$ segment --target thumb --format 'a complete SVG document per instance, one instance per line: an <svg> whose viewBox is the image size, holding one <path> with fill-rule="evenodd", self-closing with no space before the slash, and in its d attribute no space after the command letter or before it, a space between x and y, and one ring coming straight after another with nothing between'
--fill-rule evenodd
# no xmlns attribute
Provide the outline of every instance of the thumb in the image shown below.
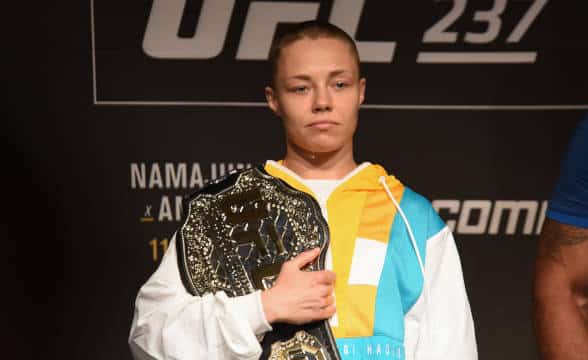
<svg viewBox="0 0 588 360"><path fill-rule="evenodd" d="M310 250L308 250L298 255L292 259L291 260L293 264L296 268L301 269L309 263L313 261L320 253L320 248L317 247Z"/></svg>

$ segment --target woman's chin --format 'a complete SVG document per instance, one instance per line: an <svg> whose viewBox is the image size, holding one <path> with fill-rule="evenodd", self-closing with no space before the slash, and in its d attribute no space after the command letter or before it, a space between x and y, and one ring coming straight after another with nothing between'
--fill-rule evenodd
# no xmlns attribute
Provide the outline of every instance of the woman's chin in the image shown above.
<svg viewBox="0 0 588 360"><path fill-rule="evenodd" d="M298 153L306 155L310 157L323 156L327 156L330 154L336 153L345 147L340 141L329 141L330 139L312 139L317 141L307 141L311 139L306 139L307 140L300 144L290 143L290 144Z"/></svg>

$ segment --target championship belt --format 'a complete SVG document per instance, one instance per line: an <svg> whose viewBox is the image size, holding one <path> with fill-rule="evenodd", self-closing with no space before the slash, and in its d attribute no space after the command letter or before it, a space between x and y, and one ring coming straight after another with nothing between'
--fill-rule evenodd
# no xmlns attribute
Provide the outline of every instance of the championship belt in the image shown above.
<svg viewBox="0 0 588 360"><path fill-rule="evenodd" d="M192 196L185 205L186 215L182 226L176 235L180 272L185 286L190 293L199 296L223 290L229 297L246 295L258 290L264 290L272 287L284 262L309 249L321 247L321 255L305 269L311 271L324 269L325 256L329 238L328 226L322 215L318 203L309 195L294 189L281 180L270 176L260 167L237 172L204 188ZM331 329L327 321L323 320L301 325L278 323L272 324L273 330L265 334L262 344L263 352L261 359L280 360L340 360L339 355Z"/></svg>

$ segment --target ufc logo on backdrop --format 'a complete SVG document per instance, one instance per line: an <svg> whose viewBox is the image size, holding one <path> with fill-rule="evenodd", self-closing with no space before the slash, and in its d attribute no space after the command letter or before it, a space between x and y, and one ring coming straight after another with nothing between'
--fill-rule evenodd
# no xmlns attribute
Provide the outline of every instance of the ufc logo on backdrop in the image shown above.
<svg viewBox="0 0 588 360"><path fill-rule="evenodd" d="M223 50L236 0L204 0L194 35L190 38L182 38L178 36L178 29L184 15L186 0L154 0L143 41L143 51L151 57L165 59L209 59L217 57ZM319 11L320 2L282 2L252 1L248 9L236 56L237 60L267 60L278 23L293 23L316 19ZM364 6L366 0L334 0L329 19L330 22L340 27L355 38ZM393 58L396 42L378 42L356 41L362 62L371 62L390 63Z"/></svg>
<svg viewBox="0 0 588 360"><path fill-rule="evenodd" d="M428 0L424 1L308 0L289 1L221 0L159 0L122 2L114 0L91 0L93 104L107 105L216 106L266 106L262 91L268 76L266 65L272 42L282 25L317 19L326 20L343 29L355 40L365 73L372 79L369 101L361 106L367 109L533 109L586 109L586 83L579 80L573 87L562 78L545 87L545 74L554 74L562 69L582 79L586 71L581 58L587 42L583 41L582 13L568 10L564 3L545 0ZM575 46L565 49L551 46L553 39L565 39ZM570 24L554 33L553 25L561 23ZM121 13L135 15L121 17ZM516 70L508 64L517 64Z"/></svg>

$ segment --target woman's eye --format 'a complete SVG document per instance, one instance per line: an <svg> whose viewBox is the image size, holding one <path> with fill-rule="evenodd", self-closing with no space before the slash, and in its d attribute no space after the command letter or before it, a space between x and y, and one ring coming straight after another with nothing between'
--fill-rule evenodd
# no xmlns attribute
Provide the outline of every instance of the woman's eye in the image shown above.
<svg viewBox="0 0 588 360"><path fill-rule="evenodd" d="M291 89L296 93L303 93L307 92L308 88L305 86L298 86Z"/></svg>
<svg viewBox="0 0 588 360"><path fill-rule="evenodd" d="M338 89L342 89L346 87L347 87L347 83L345 82L339 81L335 83L335 87Z"/></svg>

